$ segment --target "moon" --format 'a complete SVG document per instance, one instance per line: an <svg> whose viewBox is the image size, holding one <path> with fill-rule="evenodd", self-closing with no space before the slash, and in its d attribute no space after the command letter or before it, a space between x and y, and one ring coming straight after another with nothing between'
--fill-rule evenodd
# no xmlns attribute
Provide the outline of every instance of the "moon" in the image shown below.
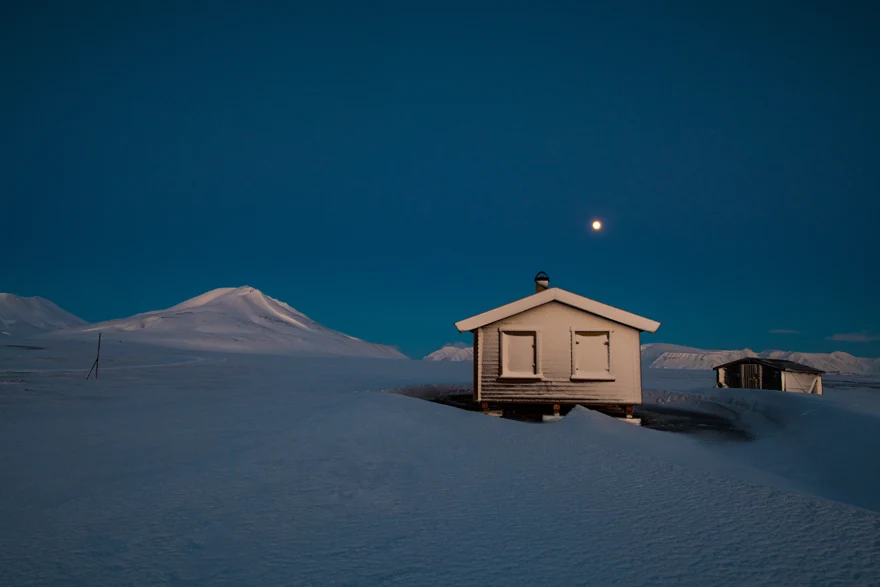
<svg viewBox="0 0 880 587"><path fill-rule="evenodd" d="M594 220L591 225L593 230L595 231L599 231L602 227L602 223L598 220Z"/></svg>

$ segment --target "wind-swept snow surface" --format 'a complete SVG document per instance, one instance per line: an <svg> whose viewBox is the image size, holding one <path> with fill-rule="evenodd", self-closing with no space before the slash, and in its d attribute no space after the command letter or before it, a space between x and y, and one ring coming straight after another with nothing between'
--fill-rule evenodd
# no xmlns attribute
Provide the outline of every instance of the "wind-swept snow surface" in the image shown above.
<svg viewBox="0 0 880 587"><path fill-rule="evenodd" d="M325 327L284 303L267 296L255 288L245 286L237 288L222 288L211 291L164 310L148 312L122 319L112 320L58 333L57 337L88 333L112 333L114 337L135 342L190 349L255 353L354 356L406 359L402 353L389 346L367 342Z"/></svg>
<svg viewBox="0 0 880 587"><path fill-rule="evenodd" d="M873 391L826 388L826 396L805 397L773 392L743 394L711 389L711 375L700 371L647 370L645 384L655 402L732 413L760 433L752 442L714 443L638 427L578 408L557 424L524 424L378 391L408 385L469 383L473 366L463 363L210 354L153 347L145 361L175 365L136 368L142 349L110 339L105 360L126 365L87 383L82 372L10 373L49 364L56 369L88 362L93 345L74 341L51 341L74 348L0 349L0 417L0 585L74 584L95 586L161 584L290 585L880 585L880 474L871 463L878 446L880 411L862 412Z"/></svg>
<svg viewBox="0 0 880 587"><path fill-rule="evenodd" d="M0 293L0 336L5 335L20 337L27 337L60 329L86 325L86 321L64 310L52 302L41 297L23 297L8 293Z"/></svg>
<svg viewBox="0 0 880 587"><path fill-rule="evenodd" d="M474 361L474 356L473 347L465 347L445 346L424 357L424 360L435 361L444 361L455 362Z"/></svg>

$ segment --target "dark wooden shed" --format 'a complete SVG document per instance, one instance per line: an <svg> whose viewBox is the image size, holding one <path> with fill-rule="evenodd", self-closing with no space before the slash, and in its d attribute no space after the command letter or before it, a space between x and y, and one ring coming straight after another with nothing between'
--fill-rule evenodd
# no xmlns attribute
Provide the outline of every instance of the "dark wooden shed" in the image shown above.
<svg viewBox="0 0 880 587"><path fill-rule="evenodd" d="M714 367L716 374L717 387L777 390L815 394L822 394L822 377L823 371L802 364L787 360L752 357L748 357Z"/></svg>

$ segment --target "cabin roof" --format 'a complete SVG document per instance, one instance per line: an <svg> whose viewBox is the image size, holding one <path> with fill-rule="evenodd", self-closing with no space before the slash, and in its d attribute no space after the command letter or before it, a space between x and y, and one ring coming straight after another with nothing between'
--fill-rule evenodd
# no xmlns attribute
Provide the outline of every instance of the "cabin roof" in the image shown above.
<svg viewBox="0 0 880 587"><path fill-rule="evenodd" d="M558 302L588 313L594 314L641 331L653 333L659 328L660 323L555 287L551 287L545 290L499 307L455 323L456 328L461 332L472 331L486 325L532 309L551 302Z"/></svg>
<svg viewBox="0 0 880 587"><path fill-rule="evenodd" d="M803 364L788 360L763 358L757 357L745 357L737 360L713 367L715 370L745 363L760 364L784 371L795 372L801 372L819 374L823 374L824 371Z"/></svg>

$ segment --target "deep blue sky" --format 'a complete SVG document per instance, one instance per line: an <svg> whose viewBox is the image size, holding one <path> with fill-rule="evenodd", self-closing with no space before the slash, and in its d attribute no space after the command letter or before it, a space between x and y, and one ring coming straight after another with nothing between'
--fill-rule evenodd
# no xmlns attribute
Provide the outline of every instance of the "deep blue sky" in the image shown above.
<svg viewBox="0 0 880 587"><path fill-rule="evenodd" d="M92 322L169 306L217 286L253 285L331 327L420 356L448 341L462 340L452 322L533 292L532 275L545 269L555 285L664 322L658 334L642 339L709 347L851 352L863 356L880 356L880 342L831 341L834 334L880 337L878 254L880 250L880 16L870 3L847 3L690 2L525 3L241 2L31 2L4 3L0 11L0 264L0 291L44 296ZM593 217L607 224L599 235L586 229Z"/></svg>

